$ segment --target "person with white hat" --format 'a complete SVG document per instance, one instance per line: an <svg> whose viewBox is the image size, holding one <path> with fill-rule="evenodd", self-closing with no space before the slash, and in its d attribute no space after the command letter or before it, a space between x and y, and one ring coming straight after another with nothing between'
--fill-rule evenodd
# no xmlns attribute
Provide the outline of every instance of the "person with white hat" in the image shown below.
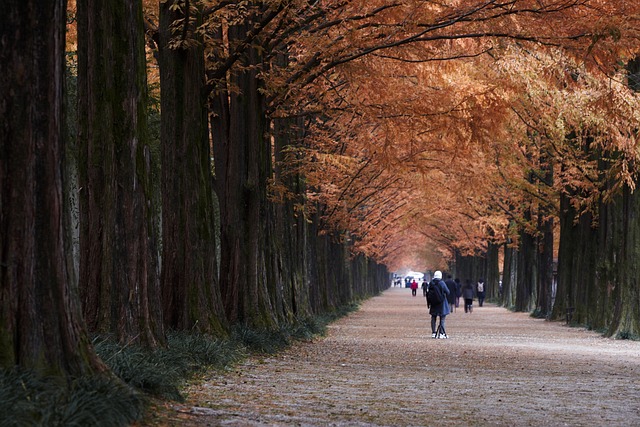
<svg viewBox="0 0 640 427"><path fill-rule="evenodd" d="M450 293L448 288L442 279L442 271L436 271L427 291L427 304L431 318L432 338L448 339L445 329L445 318L450 312L447 296ZM437 317L440 317L440 322L437 329L436 328Z"/></svg>

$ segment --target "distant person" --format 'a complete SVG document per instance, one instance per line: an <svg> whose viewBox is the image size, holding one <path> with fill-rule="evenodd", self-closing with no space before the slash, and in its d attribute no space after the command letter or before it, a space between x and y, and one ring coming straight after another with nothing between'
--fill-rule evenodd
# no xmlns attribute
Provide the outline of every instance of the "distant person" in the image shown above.
<svg viewBox="0 0 640 427"><path fill-rule="evenodd" d="M460 298L462 294L462 286L461 282L459 278L455 278L454 281L456 284L455 308L459 307Z"/></svg>
<svg viewBox="0 0 640 427"><path fill-rule="evenodd" d="M484 279L480 278L477 284L477 290L478 304L480 308L481 306L482 308L485 297L486 288L485 284Z"/></svg>
<svg viewBox="0 0 640 427"><path fill-rule="evenodd" d="M415 279L413 279L410 286L412 292L412 296L415 297L417 293L418 285Z"/></svg>
<svg viewBox="0 0 640 427"><path fill-rule="evenodd" d="M423 295L426 299L427 295L428 283L426 280L424 280L421 287L423 291Z"/></svg>
<svg viewBox="0 0 640 427"><path fill-rule="evenodd" d="M456 284L451 275L447 275L447 280L446 278L445 283L449 291L449 292L447 296L447 300L449 305L449 311L453 313L455 306L455 301L457 292L456 289Z"/></svg>
<svg viewBox="0 0 640 427"><path fill-rule="evenodd" d="M462 297L464 300L464 307L465 313L472 313L472 306L474 295L474 289L471 280L468 278L462 288Z"/></svg>
<svg viewBox="0 0 640 427"><path fill-rule="evenodd" d="M442 275L441 271L435 271L433 280L429 284L429 288L427 292L427 304L431 318L432 338L440 338L444 339L448 338L445 327L445 318L450 312L447 297L449 290L448 288L442 279ZM438 304L434 304L429 301L429 295L432 291L432 287L440 291L442 301ZM440 317L440 322L436 330L437 317Z"/></svg>

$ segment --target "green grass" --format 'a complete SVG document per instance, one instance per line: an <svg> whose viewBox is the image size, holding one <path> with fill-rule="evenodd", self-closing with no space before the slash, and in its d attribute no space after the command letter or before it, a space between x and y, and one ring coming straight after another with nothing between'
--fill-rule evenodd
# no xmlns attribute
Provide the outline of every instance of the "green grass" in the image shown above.
<svg viewBox="0 0 640 427"><path fill-rule="evenodd" d="M39 376L29 371L14 369L0 371L0 427L43 426L51 427L62 426L95 426L100 427L125 426L142 417L144 409L144 397L114 378L102 377L86 377L75 380L70 385L62 384L57 380Z"/></svg>
<svg viewBox="0 0 640 427"><path fill-rule="evenodd" d="M616 339L625 340L640 341L640 336L631 332L627 331L621 331L617 333L615 337Z"/></svg>
<svg viewBox="0 0 640 427"><path fill-rule="evenodd" d="M316 337L325 335L328 324L358 309L359 304L353 303L326 314L299 319L294 323L282 326L275 330L259 330L240 325L234 326L228 338L218 339L207 335L174 331L167 333L167 347L151 350L135 345L122 345L103 337L96 337L93 342L96 352L118 378L100 377L80 378L69 384L62 384L57 380L39 377L33 373L16 369L0 371L0 427L45 426L49 427L66 426L126 426L142 417L149 397L178 401L183 399L180 391L187 381L198 373L210 369L228 369L252 354L272 354L282 350L296 341L309 341Z"/></svg>
<svg viewBox="0 0 640 427"><path fill-rule="evenodd" d="M244 348L229 340L220 340L201 334L190 334L183 332L170 332L167 336L167 347L151 350L136 346L122 346L112 341L95 339L94 345L98 354L116 375L128 384L144 392L156 397L172 400L182 400L179 390L185 379L199 370L210 367L217 368L224 368L231 365L246 356Z"/></svg>

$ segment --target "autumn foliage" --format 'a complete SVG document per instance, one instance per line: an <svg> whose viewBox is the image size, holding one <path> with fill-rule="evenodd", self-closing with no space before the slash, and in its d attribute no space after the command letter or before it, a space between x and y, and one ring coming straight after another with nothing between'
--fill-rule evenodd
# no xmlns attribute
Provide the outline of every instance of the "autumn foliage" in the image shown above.
<svg viewBox="0 0 640 427"><path fill-rule="evenodd" d="M103 370L91 351L82 322L69 321L79 315L79 296L111 307L82 307L96 332L117 333L119 341L163 346L163 329L176 329L224 336L236 325L269 331L378 293L388 285L389 272L408 266L421 270L466 268L469 277L488 270L489 297L497 296L499 246L505 261L505 304L550 317L553 255L562 252L555 316L572 307L583 322L591 321L588 292L599 305L597 325L639 337L637 269L637 209L640 49L640 2L628 0L352 0L240 0L128 0L116 8L99 2L51 1L58 9L67 6L67 59L77 62L78 105L63 107L70 97L63 81L63 13L12 0L1 31L10 49L2 54L14 72L2 74L0 111L25 120L7 120L0 129L9 141L1 159L3 202L22 195L35 204L2 204L2 246L22 248L20 252L2 249L0 263L43 275L41 265L61 271L55 290L66 305L46 320L33 299L13 292L22 288L42 297L45 281L36 275L2 274L0 307L19 307L30 322L22 322L11 309L1 311L0 336L8 343L1 359L13 365L20 351L60 365L43 369L70 374ZM74 344L48 353L44 340L35 343L28 323L60 325L51 342L63 343L62 337L78 337L90 360L77 360ZM147 120L148 95L160 99L160 136L151 141ZM11 221L22 221L45 238L24 240ZM587 247L606 248L586 254L579 263L567 263L567 258ZM61 119L77 106L77 130ZM623 257L624 266L615 283L606 277ZM79 198L80 214L74 216L69 199ZM567 246L567 235L586 243L579 247ZM506 269L519 263L524 273L517 277ZM72 236L80 229L79 245L92 251L78 251ZM581 277L583 266L592 267L593 279ZM53 204L36 192L57 196ZM47 256L54 241L56 259ZM53 36L39 39L38 30ZM60 217L50 229L41 227Z"/></svg>

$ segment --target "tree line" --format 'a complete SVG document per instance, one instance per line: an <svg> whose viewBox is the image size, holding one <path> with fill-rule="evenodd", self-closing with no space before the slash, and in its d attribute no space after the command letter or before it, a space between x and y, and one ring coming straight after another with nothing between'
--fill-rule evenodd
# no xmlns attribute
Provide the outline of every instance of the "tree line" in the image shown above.
<svg viewBox="0 0 640 427"><path fill-rule="evenodd" d="M535 112L550 102L544 97L567 82L549 73L547 90L533 93L529 65L551 49L588 53L596 60L633 49L622 1L598 10L617 19L599 29L585 12L601 2L581 0L461 2L452 7L418 2L199 1L169 0L158 3L129 0L114 2L49 0L44 2L9 1L3 6L1 63L7 68L0 78L2 128L1 217L0 367L18 366L70 377L107 370L93 351L89 338L94 333L153 348L165 345L167 330L195 331L224 337L235 324L268 331L380 292L389 285L388 271L404 263L406 245L422 260L448 260L457 271L482 272L495 296L498 273L498 246L506 242L503 302L522 310L538 309L546 316L566 305L576 308L576 320L637 336L637 287L633 272L632 229L634 216L632 187L616 185L634 172L606 175L607 171L632 163L626 151L602 143L600 127L577 127L567 118L562 139L567 149L550 155L558 141L550 112ZM595 206L588 188L571 182L572 172L582 166L605 179L601 198ZM560 218L560 278L552 307L549 274L553 258L554 214ZM149 110L151 87L159 85L159 137L154 137ZM64 81L69 42L78 54L72 83ZM430 200L442 200L446 194L447 216L426 210ZM553 194L549 184L553 175L565 190ZM616 153L616 159L593 170L593 164ZM596 205L600 207L597 230L590 219ZM408 246L406 237L416 234L426 239ZM551 161L574 153L574 164ZM577 248L585 251L583 261L575 262ZM525 113L539 121L535 132ZM608 269L592 260L608 260ZM556 195L561 210L553 211Z"/></svg>

